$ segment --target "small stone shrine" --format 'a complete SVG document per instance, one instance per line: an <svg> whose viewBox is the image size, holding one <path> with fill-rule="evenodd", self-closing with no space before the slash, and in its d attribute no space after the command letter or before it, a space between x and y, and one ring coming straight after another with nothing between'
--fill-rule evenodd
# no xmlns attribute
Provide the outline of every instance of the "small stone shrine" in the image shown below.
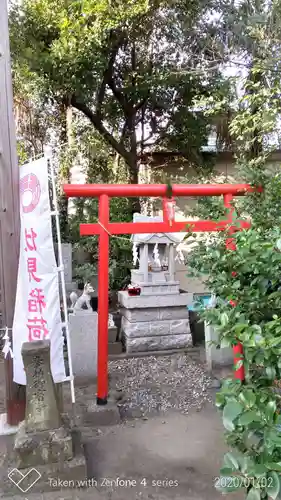
<svg viewBox="0 0 281 500"><path fill-rule="evenodd" d="M131 291L119 291L118 296L122 318L122 332L127 352L132 352L183 348L190 344L191 340L189 321L189 315L187 307L189 294L180 292L179 282L175 280L175 260L177 256L177 247L184 237L184 233L167 233L165 234L137 234L132 236L133 246L134 264L139 263L139 268L131 270L131 287L140 289L140 295L131 295ZM149 217L134 213L134 222L162 222L162 217Z"/></svg>

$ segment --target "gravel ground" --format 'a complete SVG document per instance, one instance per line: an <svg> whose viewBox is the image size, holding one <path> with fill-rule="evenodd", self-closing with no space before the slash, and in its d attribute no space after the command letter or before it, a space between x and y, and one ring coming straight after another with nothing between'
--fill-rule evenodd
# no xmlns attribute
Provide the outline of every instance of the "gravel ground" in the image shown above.
<svg viewBox="0 0 281 500"><path fill-rule="evenodd" d="M110 389L120 395L119 408L121 416L125 419L145 417L152 414L164 413L172 409L185 413L191 408L201 409L204 403L212 400L212 380L208 375L200 362L195 361L187 354L180 353L169 356L156 357L150 356L109 361L109 367ZM83 385L75 384L78 415L87 402L95 400L96 386L92 381L84 381ZM5 401L4 366L3 360L0 358L0 413L4 411ZM71 410L69 385L67 382L64 386L65 410Z"/></svg>
<svg viewBox="0 0 281 500"><path fill-rule="evenodd" d="M112 382L111 386L124 394L124 398L118 403L122 417L138 417L157 412L165 412L171 409L175 409L185 413L191 408L201 409L203 404L208 401L212 401L211 387L212 383L211 379L204 370L203 366L194 362L187 354L178 354L170 356L137 358L126 359L115 361L110 361L109 366L109 372Z"/></svg>

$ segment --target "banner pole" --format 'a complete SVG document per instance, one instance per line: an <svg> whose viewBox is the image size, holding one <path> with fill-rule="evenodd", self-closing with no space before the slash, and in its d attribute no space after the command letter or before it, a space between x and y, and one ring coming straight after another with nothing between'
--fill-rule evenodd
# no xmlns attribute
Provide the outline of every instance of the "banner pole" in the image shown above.
<svg viewBox="0 0 281 500"><path fill-rule="evenodd" d="M71 346L70 336L69 332L68 315L67 303L66 290L64 270L63 266L62 247L59 217L58 205L56 189L55 180L55 176L52 161L48 158L48 163L50 167L51 180L52 186L53 195L54 213L55 218L57 235L58 253L58 257L59 271L61 275L62 296L63 300L64 319L67 342L67 347L69 370L69 374L72 404L75 404L75 394L74 381L72 361Z"/></svg>

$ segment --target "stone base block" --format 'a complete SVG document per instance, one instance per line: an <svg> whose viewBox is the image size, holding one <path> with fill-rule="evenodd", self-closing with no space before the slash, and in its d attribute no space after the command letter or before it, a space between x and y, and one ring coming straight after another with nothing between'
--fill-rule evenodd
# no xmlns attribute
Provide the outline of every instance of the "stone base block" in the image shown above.
<svg viewBox="0 0 281 500"><path fill-rule="evenodd" d="M109 327L108 330L108 342L110 343L114 343L116 342L117 332L117 327L113 326L115 327Z"/></svg>
<svg viewBox="0 0 281 500"><path fill-rule="evenodd" d="M83 417L83 421L84 425L92 425L97 427L106 425L114 425L119 424L121 420L119 411L115 400L109 398L106 405L97 405L95 401L91 402L86 408Z"/></svg>
<svg viewBox="0 0 281 500"><path fill-rule="evenodd" d="M97 312L84 312L82 311L78 313L69 315L69 328L71 344L73 370L74 376L81 377L96 377L97 373L97 338L98 316Z"/></svg>
<svg viewBox="0 0 281 500"><path fill-rule="evenodd" d="M140 337L159 336L174 334L185 334L190 333L189 320L187 319L156 321L146 322L146 321L135 323L131 323L127 318L123 318L122 323L122 330L127 337L132 338Z"/></svg>
<svg viewBox="0 0 281 500"><path fill-rule="evenodd" d="M26 433L26 426L25 421L20 424L18 432L15 438L14 449L14 454L15 466L19 469L30 467L34 467L48 463L54 463L67 461L73 459L73 454L72 437L69 431L64 427L54 430L39 431L30 433Z"/></svg>
<svg viewBox="0 0 281 500"><path fill-rule="evenodd" d="M181 306L186 307L189 302L189 293L169 294L165 295L165 289L161 293L157 294L150 295L130 296L127 291L118 291L118 301L121 307L128 309L138 309L157 308L161 308L179 307Z"/></svg>
<svg viewBox="0 0 281 500"><path fill-rule="evenodd" d="M191 334L184 334L174 335L164 335L145 337L132 338L125 336L126 352L130 353L134 352L149 351L153 351L171 349L177 349L184 348L192 344Z"/></svg>
<svg viewBox="0 0 281 500"><path fill-rule="evenodd" d="M120 311L121 315L127 319L130 323L145 322L149 322L169 320L178 320L189 319L189 313L188 309L184 306L180 306L178 307L164 307L141 309L137 308L133 309L129 309L123 308Z"/></svg>

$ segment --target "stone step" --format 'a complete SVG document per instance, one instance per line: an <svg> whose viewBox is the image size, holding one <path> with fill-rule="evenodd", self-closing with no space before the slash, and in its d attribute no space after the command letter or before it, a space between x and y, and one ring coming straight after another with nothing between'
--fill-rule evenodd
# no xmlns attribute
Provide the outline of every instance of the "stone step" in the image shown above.
<svg viewBox="0 0 281 500"><path fill-rule="evenodd" d="M177 354L186 354L192 359L196 361L200 361L200 348L196 346L196 347L189 346L191 347L180 348L176 349L170 349L150 351L126 352L122 352L122 354L110 355L109 359L113 361L114 360L134 358L153 357L169 356Z"/></svg>
<svg viewBox="0 0 281 500"><path fill-rule="evenodd" d="M109 344L114 343L116 342L117 334L118 331L116 327L111 327L109 328L108 329L108 340Z"/></svg>
<svg viewBox="0 0 281 500"><path fill-rule="evenodd" d="M123 351L121 342L116 342L112 343L109 343L108 346L108 352L109 356L112 355L118 355L122 353Z"/></svg>

